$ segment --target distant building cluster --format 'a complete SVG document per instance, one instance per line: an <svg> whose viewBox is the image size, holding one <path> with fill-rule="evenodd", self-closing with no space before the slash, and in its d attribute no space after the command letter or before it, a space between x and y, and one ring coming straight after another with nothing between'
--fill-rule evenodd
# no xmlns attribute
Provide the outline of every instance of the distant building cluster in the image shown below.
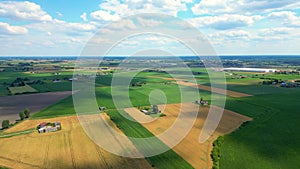
<svg viewBox="0 0 300 169"><path fill-rule="evenodd" d="M233 68L223 68L223 71L234 71L249 72L256 72L269 73L273 73L277 71L276 69L271 69L255 68L235 68L231 67Z"/></svg>

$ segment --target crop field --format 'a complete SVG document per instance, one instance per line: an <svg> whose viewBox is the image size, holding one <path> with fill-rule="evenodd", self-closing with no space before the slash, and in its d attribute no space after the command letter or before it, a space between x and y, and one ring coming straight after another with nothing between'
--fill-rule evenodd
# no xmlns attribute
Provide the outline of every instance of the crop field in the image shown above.
<svg viewBox="0 0 300 169"><path fill-rule="evenodd" d="M10 94L24 93L31 92L47 92L64 91L68 91L72 90L72 83L66 80L63 81L59 83L53 83L52 80L57 78L61 79L65 78L67 79L72 77L73 72L67 71L61 71L59 75L54 75L54 72L48 72L42 73L32 74L28 72L22 72L18 71L16 72L8 71L6 72L0 72L0 96L6 96ZM26 78L30 80L31 81L36 80L40 80L44 82L44 84L32 84L24 86L18 87L10 87L10 84L17 78Z"/></svg>
<svg viewBox="0 0 300 169"><path fill-rule="evenodd" d="M126 136L138 138L143 138L150 137L154 136L150 131L145 128L139 123L135 122L124 117L116 110L111 110L107 112L111 119L117 126L121 130L123 131ZM173 168L177 168L192 169L193 167L185 160L171 149L171 150L168 151L159 155L148 157L147 159L151 165L152 165L156 168L166 169ZM164 144L162 141L161 143L162 147ZM124 112L122 113L126 113L125 111L121 110L119 110ZM137 149L141 148L140 147L139 148L137 144ZM130 118L130 116L127 117ZM160 142L160 140L157 141Z"/></svg>
<svg viewBox="0 0 300 169"><path fill-rule="evenodd" d="M31 116L32 114L34 117L34 113L43 109L71 95L72 94L71 90L66 92L58 92L40 93L36 94L22 95L10 96L0 97L0 110L1 110L0 114L0 118L1 120L5 119L10 121L13 122L18 119L19 119L19 112L23 111L27 108L29 108L31 112Z"/></svg>
<svg viewBox="0 0 300 169"><path fill-rule="evenodd" d="M8 88L13 95L16 94L29 93L33 93L37 92L37 90L28 85L24 85L26 86L12 87L8 87Z"/></svg>
<svg viewBox="0 0 300 169"><path fill-rule="evenodd" d="M95 143L90 140L81 127L76 116L63 117L50 119L36 120L27 120L5 132L15 132L30 128L34 128L42 122L55 121L60 121L62 124L62 130L56 132L40 134L36 131L33 133L6 138L0 138L0 164L12 168L32 169L33 168L85 168L131 168L152 168L148 162L144 159L133 159L121 157L111 154L97 146Z"/></svg>
<svg viewBox="0 0 300 169"><path fill-rule="evenodd" d="M226 108L254 118L252 122L241 130L225 136L225 141L222 147L222 157L220 161L220 166L225 169L238 168L241 166L247 166L247 168L263 168L267 169L292 168L300 168L299 162L300 158L299 152L300 148L300 134L298 126L298 120L300 117L299 111L300 107L298 103L300 91L291 88L289 93L280 93L260 95L249 98L241 98L237 100L231 99L227 100Z"/></svg>
<svg viewBox="0 0 300 169"><path fill-rule="evenodd" d="M128 108L134 106L144 106L151 105L149 102L149 96L151 92L156 89L160 89L165 95L167 99L167 103L181 103L181 96L178 85L174 84L165 85L162 83L148 83L140 87L130 87L128 91L122 87L118 87L112 88L119 94L117 97L127 94L123 92L128 92L131 100L131 105L119 99L113 100L112 97L111 87L96 87L95 92L96 92L97 100L99 106L104 106L108 109L116 109L114 101L115 102L116 100L121 107L118 108ZM73 101L72 97L69 97L56 103L34 115L33 114L33 118L47 118L60 116L67 115L74 115L75 111L73 105ZM190 90L190 88L182 85L181 90L188 96L194 96L193 90ZM202 97L206 99L206 100L210 100L210 94L205 91L199 91L199 98ZM187 101L195 101L197 98L189 97ZM163 104L163 101L156 99L157 104ZM75 94L81 94L80 93Z"/></svg>
<svg viewBox="0 0 300 169"><path fill-rule="evenodd" d="M249 94L238 92L227 90L222 89L218 88L214 88L212 87L199 84L195 84L187 81L185 81L178 79L175 83L179 84L177 85L182 85L192 87L199 88L201 90L207 91L209 92L214 91L215 93L222 94L226 93L226 95L233 97L248 97L252 95ZM163 78L166 80L174 80L176 79L170 78Z"/></svg>
<svg viewBox="0 0 300 169"><path fill-rule="evenodd" d="M218 136L231 133L238 128L243 122L252 120L251 118L244 116L228 110L225 110L222 118L217 129L211 138L204 143L200 144L198 140L208 113L210 107L200 107L197 119L194 124L194 125L190 131L182 141L177 145L173 149L176 153L182 157L188 162L195 168L199 169L204 168L212 168L212 162L210 158L210 153L212 149L212 143ZM191 111L195 108L199 108L196 104L192 103L184 103L182 104L169 104L165 106L159 104L159 109L164 111L163 112L166 116L156 119L152 119L153 122L151 122L150 116L144 115L138 110L134 108L123 109L136 120L143 123L141 124L151 132L156 135L158 135L170 128L173 124L179 115L180 109L185 110L181 113L185 114ZM166 144L170 143L173 138L161 137L161 140ZM177 128L176 131L180 132L182 128Z"/></svg>
<svg viewBox="0 0 300 169"><path fill-rule="evenodd" d="M221 89L220 88L216 88L208 86L202 85L199 84L199 85L189 82L180 81L176 83L179 83L177 84L188 86L199 88L199 89L211 92L212 91L219 94L223 94L226 93L226 95L233 97L246 97L253 96L248 94L247 94L233 91Z"/></svg>

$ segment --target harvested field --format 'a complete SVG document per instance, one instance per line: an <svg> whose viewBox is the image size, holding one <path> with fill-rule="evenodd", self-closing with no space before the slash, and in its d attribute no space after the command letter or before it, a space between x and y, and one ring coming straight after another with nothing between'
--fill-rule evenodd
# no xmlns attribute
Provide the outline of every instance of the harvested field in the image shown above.
<svg viewBox="0 0 300 169"><path fill-rule="evenodd" d="M19 119L19 111L23 111L27 108L29 108L30 109L32 114L45 108L59 101L60 100L65 98L71 95L73 91L66 91L64 92L51 92L47 93L31 94L24 95L10 96L0 97L0 119L3 120L9 120L13 122L18 119Z"/></svg>
<svg viewBox="0 0 300 169"><path fill-rule="evenodd" d="M202 90L208 91L211 92L212 90L216 93L221 94L225 94L231 97L239 98L240 97L246 97L253 96L245 93L237 92L229 90L225 90L220 88L210 87L212 86L207 86L186 81L182 79L167 78L156 76L150 76L148 77L157 78L161 78L170 81L177 81L173 83L175 83L181 85L193 87L198 88Z"/></svg>
<svg viewBox="0 0 300 169"><path fill-rule="evenodd" d="M133 159L116 156L104 150L98 146L86 135L79 122L76 116L70 116L66 117L38 120L27 120L14 127L7 130L6 132L14 132L35 127L42 122L47 122L60 121L62 125L62 130L56 132L40 134L36 132L30 134L17 136L9 138L4 138L0 139L0 164L12 168L62 168L66 169L71 168L92 168L90 169L99 168L152 168L148 162L144 159ZM113 124L110 120L108 124ZM104 118L108 121L110 119Z"/></svg>
<svg viewBox="0 0 300 169"><path fill-rule="evenodd" d="M219 94L224 94L225 92L227 96L228 94L228 96L237 98L242 97L246 97L253 96L248 94L233 91L229 90L225 90L220 88L216 88L214 87L208 86L197 84L196 84L189 82L179 80L178 79L177 84L187 86L198 88L202 90L203 90L211 92L212 91Z"/></svg>
<svg viewBox="0 0 300 169"><path fill-rule="evenodd" d="M205 143L201 144L199 142L199 137L206 118L207 118L209 107L200 107L198 115L193 127L183 140L177 145L172 149L177 153L193 166L195 168L201 169L204 168L212 168L212 161L210 155L212 148L212 143L218 136L230 133L240 127L243 122L252 120L251 118L244 116L234 112L228 110L224 110L223 116L216 131L214 132L213 136L208 139ZM177 118L180 111L181 104L170 104L165 107L165 109L163 113L167 116L158 118L157 120L150 123L141 124L146 128L154 134L157 135L165 131L170 127L171 127ZM191 103L183 103L182 106L186 107L190 107L192 109L183 109L187 112L181 112L183 113L187 113L195 107L195 104ZM167 140L173 138L160 138L167 146L170 141ZM128 113L131 109L125 109L126 112L131 115L134 119L136 114L132 113Z"/></svg>

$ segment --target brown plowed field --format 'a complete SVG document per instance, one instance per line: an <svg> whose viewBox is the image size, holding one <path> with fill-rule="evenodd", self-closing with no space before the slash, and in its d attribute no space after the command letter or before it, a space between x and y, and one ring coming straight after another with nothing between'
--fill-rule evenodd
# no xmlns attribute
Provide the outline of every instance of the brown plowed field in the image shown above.
<svg viewBox="0 0 300 169"><path fill-rule="evenodd" d="M15 120L19 119L19 112L23 111L27 108L29 108L32 114L45 108L71 95L72 95L72 91L65 91L63 92L50 92L46 93L30 94L11 96L8 96L0 97L0 119L3 120L10 120L11 123L14 123Z"/></svg>

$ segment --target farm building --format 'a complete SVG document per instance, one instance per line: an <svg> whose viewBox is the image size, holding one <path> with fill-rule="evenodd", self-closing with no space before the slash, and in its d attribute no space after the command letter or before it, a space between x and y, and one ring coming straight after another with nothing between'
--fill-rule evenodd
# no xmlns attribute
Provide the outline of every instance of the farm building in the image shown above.
<svg viewBox="0 0 300 169"><path fill-rule="evenodd" d="M151 114L146 110L142 110L140 111L147 115Z"/></svg>
<svg viewBox="0 0 300 169"><path fill-rule="evenodd" d="M60 122L48 123L44 122L40 124L37 128L38 132L41 133L52 132L56 131L61 130L61 124Z"/></svg>
<svg viewBox="0 0 300 169"><path fill-rule="evenodd" d="M276 69L272 69L256 68L224 68L223 71L234 71L249 72L263 72L267 73L272 72L276 72Z"/></svg>
<svg viewBox="0 0 300 169"><path fill-rule="evenodd" d="M102 111L106 110L106 107L99 107L99 110Z"/></svg>

